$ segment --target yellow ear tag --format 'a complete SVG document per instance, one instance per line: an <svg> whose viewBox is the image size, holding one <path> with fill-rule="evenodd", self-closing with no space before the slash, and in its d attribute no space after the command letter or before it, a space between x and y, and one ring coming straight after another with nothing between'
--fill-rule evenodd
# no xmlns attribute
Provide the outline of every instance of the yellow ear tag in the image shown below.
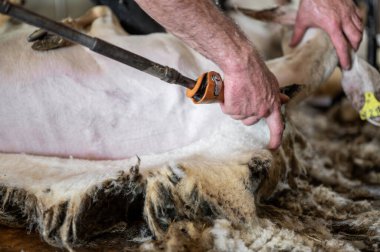
<svg viewBox="0 0 380 252"><path fill-rule="evenodd" d="M360 116L362 120L365 120L376 117L380 117L380 103L376 98L373 92L365 92L364 97L365 95L365 103L363 107L360 112Z"/></svg>

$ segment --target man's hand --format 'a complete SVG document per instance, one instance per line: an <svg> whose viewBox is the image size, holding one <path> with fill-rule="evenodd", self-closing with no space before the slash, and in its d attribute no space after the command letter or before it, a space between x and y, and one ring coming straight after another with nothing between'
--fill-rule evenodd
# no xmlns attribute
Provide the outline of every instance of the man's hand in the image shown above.
<svg viewBox="0 0 380 252"><path fill-rule="evenodd" d="M205 1L183 0L179 1L169 0L154 1L150 0L135 0L143 9L170 32L182 39L189 45L217 64L225 74L225 88L224 93L225 101L221 109L235 119L242 120L245 125L252 125L264 116L270 129L271 138L268 148L275 149L280 145L283 131L283 124L280 112L280 100L278 83L274 75L270 72L254 47L243 33L231 19L221 13L212 1Z"/></svg>
<svg viewBox="0 0 380 252"><path fill-rule="evenodd" d="M252 56L252 62L242 69L236 69L230 72L225 72L225 77L224 81L225 87L225 100L221 107L224 113L229 115L236 120L240 120L247 126L257 123L261 118L265 118L270 130L270 142L268 146L269 149L277 149L281 143L284 126L280 110L281 103L280 99L284 102L287 96L280 96L278 82L276 78L270 71L263 62L256 57Z"/></svg>
<svg viewBox="0 0 380 252"><path fill-rule="evenodd" d="M343 69L349 69L351 65L350 54L350 48L357 50L360 44L362 38L363 26L360 12L352 0L302 0L298 11L293 38L290 45L295 46L300 42L306 30L310 27L318 27L326 31L329 35L336 49L339 58L340 64Z"/></svg>

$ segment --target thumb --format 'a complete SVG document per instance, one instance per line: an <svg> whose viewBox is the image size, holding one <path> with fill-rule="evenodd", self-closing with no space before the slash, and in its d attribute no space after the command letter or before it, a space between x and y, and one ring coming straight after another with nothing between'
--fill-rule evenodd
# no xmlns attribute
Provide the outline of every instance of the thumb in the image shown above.
<svg viewBox="0 0 380 252"><path fill-rule="evenodd" d="M296 23L293 34L290 44L290 47L294 47L298 45L302 39L306 31L307 27L302 24L298 23Z"/></svg>
<svg viewBox="0 0 380 252"><path fill-rule="evenodd" d="M281 114L279 108L277 108L265 119L269 128L270 132L270 141L268 145L268 149L274 150L278 148L281 144L282 136L284 129L284 125Z"/></svg>

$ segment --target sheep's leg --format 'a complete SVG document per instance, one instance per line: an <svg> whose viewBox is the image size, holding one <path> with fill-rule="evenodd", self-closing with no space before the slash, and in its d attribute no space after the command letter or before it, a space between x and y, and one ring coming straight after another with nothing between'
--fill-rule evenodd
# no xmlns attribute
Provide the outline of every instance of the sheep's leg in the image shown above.
<svg viewBox="0 0 380 252"><path fill-rule="evenodd" d="M92 8L83 15L75 19L75 21L79 26L83 28L90 27L90 34L94 36L99 35L99 30L105 30L109 33L121 34L126 35L126 33L121 26L118 20L109 7L105 6L97 6ZM99 19L102 22L95 22Z"/></svg>
<svg viewBox="0 0 380 252"><path fill-rule="evenodd" d="M367 62L360 58L355 54L353 54L352 59L353 64L351 69L347 71L343 71L343 76L342 83L343 89L354 108L356 110L360 113L362 119L367 120L377 126L380 126L380 75L378 71L367 63Z"/></svg>
<svg viewBox="0 0 380 252"><path fill-rule="evenodd" d="M300 45L295 48L289 48L289 44L292 33L289 29L284 33L282 45L285 56L267 62L268 66L277 78L281 87L287 86L294 83L306 85L305 91L303 96L298 96L298 100L304 98L318 87L318 86L326 81L336 67L338 61L335 49L327 34L317 29L309 29ZM380 73L365 61L357 56L357 54L352 53L351 59L353 67L349 70L343 70L342 86L344 91L356 110L360 113L362 119L367 120L380 127ZM294 11L285 6L282 6L274 9L261 11L256 11L239 9L244 13L256 19L271 22L290 25L294 22Z"/></svg>
<svg viewBox="0 0 380 252"><path fill-rule="evenodd" d="M287 86L295 83L305 85L306 89L305 95L309 94L325 81L331 75L337 64L337 58L334 47L324 32L317 29L309 29L302 43L293 49L288 47L292 31L288 30L284 32L283 46L283 50L285 54L283 57L268 61L267 65L277 78L281 87Z"/></svg>
<svg viewBox="0 0 380 252"><path fill-rule="evenodd" d="M338 62L334 47L328 37L323 31L316 29L309 29L306 34L302 42L296 48L291 48L288 46L290 42L292 34L292 29L288 28L284 28L282 38L282 47L284 56L266 62L268 66L277 78L281 87L288 86L294 84L302 84L308 86L306 94L310 94L313 91L329 77L336 66ZM253 18L264 22L275 23L282 25L290 26L294 25L296 17L296 11L291 6L285 5L276 8L258 11L239 8L238 10Z"/></svg>

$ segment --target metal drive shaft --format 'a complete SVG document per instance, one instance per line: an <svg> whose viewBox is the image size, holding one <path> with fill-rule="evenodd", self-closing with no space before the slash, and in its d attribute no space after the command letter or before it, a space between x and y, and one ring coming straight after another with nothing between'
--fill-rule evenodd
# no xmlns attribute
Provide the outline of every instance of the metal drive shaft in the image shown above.
<svg viewBox="0 0 380 252"><path fill-rule="evenodd" d="M0 0L0 13L10 16L21 21L40 28L58 35L68 40L86 47L93 51L137 69L154 76L166 82L183 86L189 89L193 89L196 83L196 81L184 76L174 69L154 62L136 54L102 40L98 38L89 36L69 27L68 27L63 24L37 14L17 5L14 5L5 0Z"/></svg>

